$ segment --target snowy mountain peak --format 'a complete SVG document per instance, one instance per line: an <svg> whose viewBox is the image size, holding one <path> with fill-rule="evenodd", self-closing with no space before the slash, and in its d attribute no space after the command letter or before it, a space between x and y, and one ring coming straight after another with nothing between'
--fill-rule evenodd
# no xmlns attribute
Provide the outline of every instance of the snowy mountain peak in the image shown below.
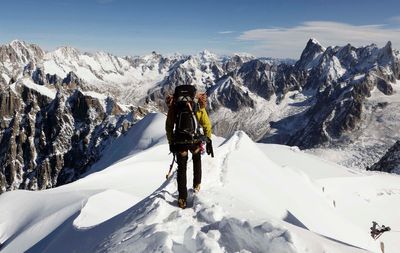
<svg viewBox="0 0 400 253"><path fill-rule="evenodd" d="M300 69L307 70L312 68L318 64L318 58L324 53L326 49L316 40L314 39L310 39L307 43L305 48L302 53L300 59L296 64L296 67Z"/></svg>
<svg viewBox="0 0 400 253"><path fill-rule="evenodd" d="M388 57L393 58L394 56L394 50L393 50L391 41L388 41L385 46L381 49L382 55L385 55L382 57Z"/></svg>
<svg viewBox="0 0 400 253"><path fill-rule="evenodd" d="M94 56L101 57L108 57L106 58L110 57L114 57L112 54L104 51L96 51L98 52L94 53Z"/></svg>
<svg viewBox="0 0 400 253"><path fill-rule="evenodd" d="M21 76L24 69L27 64L34 64L42 60L45 53L40 47L34 44L29 44L23 41L18 40L14 40L10 43L5 45L0 45L0 84L6 84L13 81L16 81L17 78Z"/></svg>
<svg viewBox="0 0 400 253"><path fill-rule="evenodd" d="M314 38L310 38L308 42L309 43L320 45L322 47L321 43L316 39Z"/></svg>
<svg viewBox="0 0 400 253"><path fill-rule="evenodd" d="M26 42L16 39L12 41L11 41L9 45L13 47L14 48L24 46L22 47L26 47Z"/></svg>
<svg viewBox="0 0 400 253"><path fill-rule="evenodd" d="M234 58L239 59L243 62L246 62L257 58L253 55L248 53L240 52L235 52L232 57L227 57L230 58Z"/></svg>
<svg viewBox="0 0 400 253"><path fill-rule="evenodd" d="M44 55L44 51L38 46L34 44L30 44L24 41L18 40L16 39L12 41L7 45L11 48L16 52L21 59L25 57L26 61L33 60L34 58L38 58L39 59Z"/></svg>
<svg viewBox="0 0 400 253"><path fill-rule="evenodd" d="M391 41L388 41L385 46L384 48L392 48L392 44Z"/></svg>
<svg viewBox="0 0 400 253"><path fill-rule="evenodd" d="M212 53L206 49L203 50L203 51L199 53L199 57L202 61L206 62L210 62L215 61L219 58L218 57L216 54Z"/></svg>
<svg viewBox="0 0 400 253"><path fill-rule="evenodd" d="M80 54L81 54L79 50L75 48L68 46L64 46L56 49L56 50L47 54L50 56L52 56L62 61L69 60L76 60L78 59Z"/></svg>
<svg viewBox="0 0 400 253"><path fill-rule="evenodd" d="M200 54L205 55L213 55L209 50L205 49L204 50L200 52Z"/></svg>
<svg viewBox="0 0 400 253"><path fill-rule="evenodd" d="M148 62L155 62L159 61L162 57L163 56L155 51L152 51L151 54L148 54L141 57L137 57L137 59L141 59Z"/></svg>

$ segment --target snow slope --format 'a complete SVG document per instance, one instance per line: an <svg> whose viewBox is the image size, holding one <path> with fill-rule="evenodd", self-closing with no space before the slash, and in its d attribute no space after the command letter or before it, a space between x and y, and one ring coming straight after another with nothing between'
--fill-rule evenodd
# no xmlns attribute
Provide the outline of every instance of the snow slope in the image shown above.
<svg viewBox="0 0 400 253"><path fill-rule="evenodd" d="M8 192L0 196L0 240L2 252L198 252L380 252L379 243L384 242L386 252L397 252L400 235L394 232L385 234L376 242L369 236L369 228L373 220L396 228L400 227L398 212L400 205L400 177L395 175L371 174L344 168L317 158L292 147L255 143L243 132L237 132L227 140L214 137L215 158L203 156L203 175L202 190L197 194L190 193L187 210L177 209L176 174L165 182L165 176L171 159L164 136L165 115L160 114L149 114L134 129L113 143L105 152L94 173L70 184L40 192L18 191ZM189 160L188 173L188 182L192 181L192 166Z"/></svg>
<svg viewBox="0 0 400 253"><path fill-rule="evenodd" d="M123 138L118 139L106 147L100 160L89 169L88 174L104 169L113 164L134 154L149 148L157 144L163 143L167 143L166 135L162 130L165 126L165 116L160 113L151 113L147 115L130 129L128 131Z"/></svg>

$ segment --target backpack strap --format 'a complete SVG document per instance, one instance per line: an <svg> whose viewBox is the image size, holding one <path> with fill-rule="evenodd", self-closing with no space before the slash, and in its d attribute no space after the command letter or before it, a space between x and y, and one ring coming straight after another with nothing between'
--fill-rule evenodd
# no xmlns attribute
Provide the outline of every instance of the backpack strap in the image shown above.
<svg viewBox="0 0 400 253"><path fill-rule="evenodd" d="M194 124L194 135L191 134L193 138L190 140L178 141L180 140L174 140L175 145L176 144L188 144L186 145L196 144L200 142L205 141L206 138L204 134L201 130L202 129L198 119L196 113L198 110L199 105L194 101L192 102L195 102L194 107L189 101L185 103L190 113L190 115ZM178 115L179 114L174 115L177 117Z"/></svg>
<svg viewBox="0 0 400 253"><path fill-rule="evenodd" d="M195 103L195 108L193 109L191 104L188 101L187 106L188 106L191 113L194 121L195 123L195 132L196 134L200 134L200 125L197 118L195 110L198 111L196 110L197 105Z"/></svg>

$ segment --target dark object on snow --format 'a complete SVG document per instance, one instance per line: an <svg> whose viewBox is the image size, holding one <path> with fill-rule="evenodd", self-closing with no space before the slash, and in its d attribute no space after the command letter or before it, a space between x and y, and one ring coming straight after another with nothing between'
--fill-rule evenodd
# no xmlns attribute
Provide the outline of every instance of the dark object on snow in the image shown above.
<svg viewBox="0 0 400 253"><path fill-rule="evenodd" d="M391 173L395 173L400 174L400 141L398 140L394 145L390 147L388 151L386 151L385 155L377 162L371 166L366 168L368 170L381 171Z"/></svg>
<svg viewBox="0 0 400 253"><path fill-rule="evenodd" d="M373 225L370 229L372 230L370 232L373 239L375 240L379 238L384 232L387 232L391 230L391 228L384 225L380 226L379 226L377 222L373 221Z"/></svg>
<svg viewBox="0 0 400 253"><path fill-rule="evenodd" d="M211 155L211 157L214 157L213 146L212 148L212 143L211 139L207 138L206 145L206 153L209 155Z"/></svg>

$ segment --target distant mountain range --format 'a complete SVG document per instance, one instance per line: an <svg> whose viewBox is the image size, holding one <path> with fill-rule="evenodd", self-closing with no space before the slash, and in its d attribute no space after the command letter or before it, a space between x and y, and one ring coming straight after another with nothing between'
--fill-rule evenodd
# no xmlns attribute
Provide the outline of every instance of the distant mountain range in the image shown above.
<svg viewBox="0 0 400 253"><path fill-rule="evenodd" d="M346 165L360 167L372 165L400 138L400 131L397 126L400 115L397 108L400 101L400 52L393 49L390 41L383 49L373 45L356 48L350 45L325 48L314 39L310 39L298 61L266 58L257 58L247 55L219 56L207 51L194 55L177 55L164 56L154 52L149 55L123 58L102 52L92 54L84 53L69 47L63 47L51 52L46 52L36 45L16 40L0 47L0 169L0 181L1 191L20 188L27 189L43 189L70 182L78 178L100 157L105 146L126 131L138 120L150 111L165 111L164 96L172 93L175 87L182 84L192 84L208 94L208 104L215 134L227 137L238 129L246 131L255 141L293 145L324 155L323 150L332 149L338 151L340 159L332 159Z"/></svg>

